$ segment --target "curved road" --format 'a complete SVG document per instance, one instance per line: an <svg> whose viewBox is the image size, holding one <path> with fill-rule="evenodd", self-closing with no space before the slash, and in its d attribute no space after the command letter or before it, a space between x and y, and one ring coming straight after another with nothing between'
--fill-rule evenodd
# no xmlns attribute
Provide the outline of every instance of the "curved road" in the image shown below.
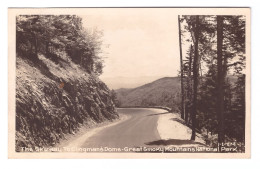
<svg viewBox="0 0 260 169"><path fill-rule="evenodd" d="M135 108L122 108L118 110L119 114L123 114L129 116L128 119L118 124L104 129L100 131L85 141L82 147L93 148L105 147L116 148L120 148L129 147L133 148L143 146L147 146L146 143L147 143L161 139L157 130L157 124L158 118L160 114L169 113L165 110L157 109Z"/></svg>

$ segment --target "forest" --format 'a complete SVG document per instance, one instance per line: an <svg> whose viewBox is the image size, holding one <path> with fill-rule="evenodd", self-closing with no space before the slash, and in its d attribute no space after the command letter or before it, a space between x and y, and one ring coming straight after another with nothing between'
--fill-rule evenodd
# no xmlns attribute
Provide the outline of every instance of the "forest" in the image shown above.
<svg viewBox="0 0 260 169"><path fill-rule="evenodd" d="M245 30L246 20L245 16L205 15L178 15L179 36L180 58L181 100L179 104L181 117L185 120L186 124L192 127L192 131L191 140L195 140L196 133L205 133L207 144L213 146L217 146L222 143L229 142L235 142L241 144L241 151L244 151L245 135L245 78L246 80L245 69L246 64L245 61L245 45ZM188 49L185 53L184 46Z"/></svg>
<svg viewBox="0 0 260 169"><path fill-rule="evenodd" d="M24 56L29 56L32 60L37 58L38 53L44 53L48 57L53 60L57 59L58 55L57 53L65 51L70 57L72 61L84 68L88 73L93 72L97 74L102 74L103 63L102 58L97 55L102 51L100 47L102 42L100 39L102 35L102 32L97 30L86 30L82 25L82 18L75 15L29 15L25 16L21 15L17 17L16 32L17 41L16 50L19 55Z"/></svg>

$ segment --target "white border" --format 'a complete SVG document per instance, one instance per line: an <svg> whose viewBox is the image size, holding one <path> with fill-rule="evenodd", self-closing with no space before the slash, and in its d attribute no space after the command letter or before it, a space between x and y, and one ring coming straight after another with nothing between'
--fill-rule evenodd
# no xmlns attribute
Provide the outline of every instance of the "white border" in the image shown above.
<svg viewBox="0 0 260 169"><path fill-rule="evenodd" d="M1 57L1 69L2 77L4 80L1 84L1 106L2 112L0 120L0 131L1 135L0 144L0 150L1 168L18 168L45 168L49 167L54 168L54 167L63 168L84 168L88 167L95 168L131 168L135 167L150 168L173 167L192 168L220 168L218 167L227 168L257 168L254 166L259 166L259 156L260 152L259 143L260 138L258 128L259 126L260 114L257 110L258 106L258 98L260 81L257 75L260 70L259 61L260 61L258 45L258 40L260 27L259 23L260 7L257 0L216 0L212 1L198 0L182 0L174 2L168 1L158 1L154 0L144 1L133 0L129 1L109 1L105 0L85 1L76 0L64 2L65 1L59 1L49 0L41 1L23 0L18 1L8 0L10 1L1 0L0 11L1 22L0 31L0 39L1 43L0 47ZM7 135L8 131L7 124L7 96L8 98L7 89L7 43L8 39L7 34L7 7L85 7L90 6L94 7L103 6L132 6L130 7L139 6L166 6L187 7L187 5L194 7L197 6L204 7L208 7L212 6L217 7L225 6L240 7L251 7L252 11L251 32L252 36L251 40L252 44L251 49L252 86L252 110L251 114L252 118L251 124L252 124L251 132L252 140L252 155L250 160L191 160L188 162L181 160L103 160L99 161L95 160L61 160L57 161L53 160L35 160L31 161L27 160L7 160Z"/></svg>
<svg viewBox="0 0 260 169"><path fill-rule="evenodd" d="M8 89L9 95L9 108L8 112L9 120L9 139L8 143L9 151L8 158L250 158L250 142L251 144L250 135L250 125L251 127L250 118L250 82L250 20L250 9L248 8L44 8L38 9L34 8L32 9L28 8L24 9L13 9L13 8L8 11L9 14L8 17L9 26L8 24L9 38L8 45L9 51L8 56L9 62L9 91ZM191 153L164 153L160 154L156 153L139 153L135 154L131 153L89 153L85 154L79 153L18 153L14 151L15 145L15 76L15 59L16 61L15 46L16 37L15 34L15 18L17 15L40 14L71 14L82 15L87 9L89 13L90 12L99 13L108 13L117 11L117 12L121 11L130 10L133 12L137 12L141 10L143 12L154 12L154 13L162 11L170 13L176 15L198 15L196 14L205 15L246 15L246 101L246 112L245 153L199 153L195 154Z"/></svg>

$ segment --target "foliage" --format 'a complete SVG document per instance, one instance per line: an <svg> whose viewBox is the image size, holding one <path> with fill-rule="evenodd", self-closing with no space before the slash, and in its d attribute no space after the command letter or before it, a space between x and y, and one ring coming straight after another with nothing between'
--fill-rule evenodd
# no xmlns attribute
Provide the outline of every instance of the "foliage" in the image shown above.
<svg viewBox="0 0 260 169"><path fill-rule="evenodd" d="M82 20L80 17L73 15L21 15L17 17L16 31L17 39L17 51L20 55L32 57L31 59L37 59L37 55L42 52L45 56L54 59L57 57L59 51L65 51L71 58L74 62L82 66L86 70L90 73L90 72L94 71L94 65L96 65L96 71L98 74L102 73L102 65L101 58L98 56L101 51L100 47L101 43L100 39L103 33L97 30L93 30L92 32L85 30L82 25Z"/></svg>
<svg viewBox="0 0 260 169"><path fill-rule="evenodd" d="M101 33L95 30L91 32L83 29L81 17L70 15L21 15L17 16L16 31L16 92L16 151L21 151L21 147L31 148L52 146L58 143L68 134L75 134L81 125L89 125L89 123L98 123L107 120L112 120L119 117L118 116L108 87L96 77L102 73L103 61L99 56L101 41L100 42Z"/></svg>
<svg viewBox="0 0 260 169"><path fill-rule="evenodd" d="M117 92L116 94L115 90L112 89L110 93L111 97L112 100L116 107L120 107L121 104L117 97Z"/></svg>
<svg viewBox="0 0 260 169"><path fill-rule="evenodd" d="M223 42L222 46L223 64L222 71L223 69L223 76L225 80L223 84L224 94L224 134L227 140L233 140L244 141L245 125L245 76L244 72L245 66L245 16L223 16L224 19L223 24ZM196 128L207 133L207 137L209 137L209 133L213 135L218 133L218 128L219 122L218 115L216 110L217 106L217 72L217 20L215 15L210 16L204 15L199 17L199 60L200 74L198 90L198 107L197 124ZM195 25L195 16L186 15L188 16L182 16L181 20L184 28L183 32L189 32L188 36L183 34L182 39L186 40L186 42L192 46L187 50L187 54L183 64L183 68L185 79L184 87L185 89L185 96L186 114L191 114L190 109L192 106L193 90L192 92L193 78L192 67L194 60L194 51L193 47L196 40L194 35ZM190 116L187 117L186 123L191 124Z"/></svg>

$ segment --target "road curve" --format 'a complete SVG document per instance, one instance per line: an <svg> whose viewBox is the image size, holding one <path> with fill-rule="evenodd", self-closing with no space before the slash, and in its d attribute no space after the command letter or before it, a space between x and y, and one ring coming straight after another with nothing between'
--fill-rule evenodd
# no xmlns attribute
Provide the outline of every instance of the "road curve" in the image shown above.
<svg viewBox="0 0 260 169"><path fill-rule="evenodd" d="M135 148L133 147L148 146L144 143L155 141L160 139L157 129L157 124L158 118L160 114L166 113L166 110L158 109L136 108L118 108L119 115L126 115L130 117L121 123L104 129L100 131L91 137L86 140L82 147L93 148L103 147L118 148L130 147Z"/></svg>

